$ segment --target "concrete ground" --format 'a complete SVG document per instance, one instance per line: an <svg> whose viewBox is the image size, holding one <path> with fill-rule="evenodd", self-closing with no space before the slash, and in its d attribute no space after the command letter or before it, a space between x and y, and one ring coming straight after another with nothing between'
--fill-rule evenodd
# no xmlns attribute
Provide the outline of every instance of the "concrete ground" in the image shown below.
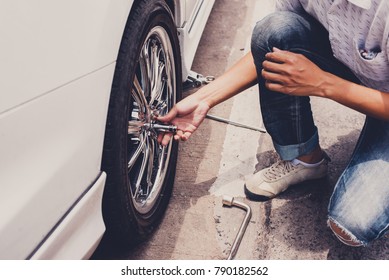
<svg viewBox="0 0 389 280"><path fill-rule="evenodd" d="M222 207L222 195L230 195L250 205L254 213L235 259L270 259L274 260L309 259L321 260L330 259L389 259L389 241L386 237L365 248L350 248L337 241L326 225L326 218L328 201L336 181L345 167L354 147L365 117L332 101L312 97L312 104L314 115L319 131L322 146L332 159L328 178L315 182L302 184L292 188L273 200L266 202L253 202L246 199L243 192L244 177L274 163L276 158L269 135L207 120L188 142L181 143L176 181L172 199L163 222L149 241L140 245L124 255L113 257L128 259L168 259L172 260L211 259L225 259L230 251L231 246L245 213L240 209ZM235 62L248 50L251 31L255 22L273 10L273 1L239 0L217 0L201 42L193 67L194 70L205 75L219 75ZM254 87L215 108L210 113L254 126L262 126L258 103L258 88Z"/></svg>

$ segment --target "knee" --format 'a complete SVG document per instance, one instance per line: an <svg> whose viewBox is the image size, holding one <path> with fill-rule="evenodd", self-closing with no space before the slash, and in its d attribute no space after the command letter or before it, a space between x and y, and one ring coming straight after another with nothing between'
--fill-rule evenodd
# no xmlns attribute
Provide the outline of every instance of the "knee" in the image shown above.
<svg viewBox="0 0 389 280"><path fill-rule="evenodd" d="M281 12L276 12L269 15L257 23L252 33L251 44L252 51L254 55L263 52L263 56L268 52L272 51L273 47L275 47L286 50L289 49L295 45L299 45L298 40L303 42L307 40L305 34L307 30L307 27L304 22L305 20L302 16L292 12L283 11Z"/></svg>
<svg viewBox="0 0 389 280"><path fill-rule="evenodd" d="M334 234L340 241L346 245L350 246L355 247L363 246L364 244L360 241L351 233L349 231L342 227L332 220L328 220L328 225Z"/></svg>
<svg viewBox="0 0 389 280"><path fill-rule="evenodd" d="M361 187L364 183L359 180L355 180L355 176L351 176L349 171L346 170L336 185L328 207L328 225L338 239L342 242L350 246L366 246L386 233L389 228L389 213L387 210L387 195L382 194L375 197L372 193L376 193L372 187L367 188ZM356 174L362 174L354 170L352 171ZM365 203L367 197L371 200Z"/></svg>

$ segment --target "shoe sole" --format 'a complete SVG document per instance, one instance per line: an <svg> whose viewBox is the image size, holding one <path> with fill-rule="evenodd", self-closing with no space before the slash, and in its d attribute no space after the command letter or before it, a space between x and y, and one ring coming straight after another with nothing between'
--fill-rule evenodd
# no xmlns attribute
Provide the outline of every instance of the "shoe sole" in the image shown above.
<svg viewBox="0 0 389 280"><path fill-rule="evenodd" d="M268 197L266 196L256 194L251 192L247 189L246 185L244 185L244 191L246 196L249 200L256 201L260 201L262 202L267 201L275 197L275 196Z"/></svg>

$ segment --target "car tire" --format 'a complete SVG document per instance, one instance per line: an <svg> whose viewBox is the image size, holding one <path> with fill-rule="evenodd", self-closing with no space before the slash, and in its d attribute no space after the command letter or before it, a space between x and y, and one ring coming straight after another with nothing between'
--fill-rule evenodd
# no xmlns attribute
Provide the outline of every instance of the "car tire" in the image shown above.
<svg viewBox="0 0 389 280"><path fill-rule="evenodd" d="M142 0L132 10L126 25L116 65L108 112L102 164L102 169L108 174L103 199L103 215L108 235L122 246L123 244L132 245L143 241L149 237L161 220L168 204L174 183L178 145L176 141L171 141L168 146L162 147L157 140L158 132L153 129L156 115L165 115L181 97L182 91L182 75L180 50L177 31L172 14L165 1L159 0Z"/></svg>

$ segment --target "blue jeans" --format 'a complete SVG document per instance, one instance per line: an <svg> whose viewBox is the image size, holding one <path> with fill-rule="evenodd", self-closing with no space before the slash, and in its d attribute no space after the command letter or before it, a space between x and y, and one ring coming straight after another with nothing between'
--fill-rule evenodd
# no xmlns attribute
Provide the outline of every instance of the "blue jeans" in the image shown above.
<svg viewBox="0 0 389 280"><path fill-rule="evenodd" d="M251 47L257 71L260 90L260 103L264 124L271 137L275 148L282 159L290 160L309 153L319 146L319 140L318 131L313 120L309 97L299 97L282 94L268 90L261 75L262 66L266 53L271 52L273 47L305 55L323 70L358 84L360 82L347 67L334 58L329 41L328 32L315 19L305 14L301 15L291 12L276 12L258 22L253 32ZM357 243L364 245L380 237L388 230L389 223L389 151L386 146L389 141L389 123L368 117L350 162L337 182L329 204L329 219L348 234Z"/></svg>

